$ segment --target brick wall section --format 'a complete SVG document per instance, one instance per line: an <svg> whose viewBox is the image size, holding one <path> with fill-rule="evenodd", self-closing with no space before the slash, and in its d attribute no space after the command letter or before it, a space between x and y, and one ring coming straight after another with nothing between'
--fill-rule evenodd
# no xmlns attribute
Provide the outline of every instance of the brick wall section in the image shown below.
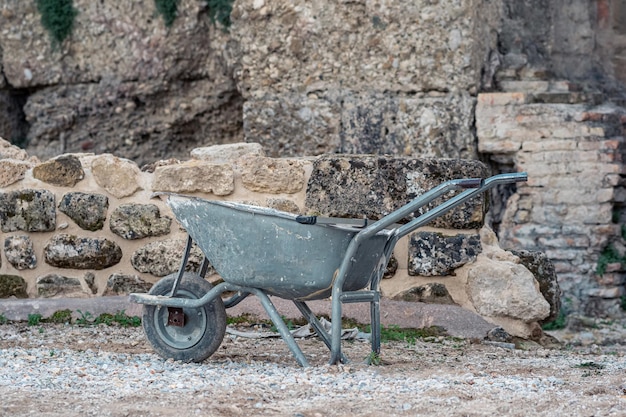
<svg viewBox="0 0 626 417"><path fill-rule="evenodd" d="M626 198L623 187L624 167L622 161L625 142L623 135L624 118L623 109L607 106L593 107L588 104L538 103L536 95L516 92L479 94L476 115L476 121L479 150L490 157L493 162L512 170L529 172L529 182L520 186L507 202L499 232L503 248L521 247L526 249L543 251L553 261L564 296L572 310L582 309L588 313L619 314L619 301L625 292L620 272L598 276L595 271L600 254L613 241L620 239L620 214Z"/></svg>

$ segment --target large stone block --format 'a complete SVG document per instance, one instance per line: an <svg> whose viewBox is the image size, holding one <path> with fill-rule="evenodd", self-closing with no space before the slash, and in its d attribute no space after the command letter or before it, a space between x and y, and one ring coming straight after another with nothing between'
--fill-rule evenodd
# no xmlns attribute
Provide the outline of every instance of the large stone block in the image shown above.
<svg viewBox="0 0 626 417"><path fill-rule="evenodd" d="M353 154L384 154L425 157L477 159L476 143L473 133L475 99L466 93L445 94L422 96L402 96L380 92L378 93L347 94L342 101L341 128L342 145L341 152Z"/></svg>
<svg viewBox="0 0 626 417"><path fill-rule="evenodd" d="M25 190L14 191L6 193L0 193L0 228L4 233L20 230L28 232L38 232L53 231L56 226L56 220L55 197L53 193L47 190L23 189Z"/></svg>
<svg viewBox="0 0 626 417"><path fill-rule="evenodd" d="M477 161L450 159L427 159L405 158L365 155L338 155L321 157L314 161L313 170L307 187L306 208L308 212L319 212L326 216L359 218L366 216L371 219L378 219L405 205L425 192L447 180L458 178L488 177L489 169L482 163ZM479 196L463 204L432 222L432 226L444 228L464 229L481 228L484 218L484 203L483 196ZM420 210L418 214L422 214L442 203L440 198Z"/></svg>
<svg viewBox="0 0 626 417"><path fill-rule="evenodd" d="M340 101L327 95L315 96L290 92L282 95L269 95L262 98L251 98L244 103L243 112L244 132L246 140L260 143L266 150L268 155L273 157L288 156L319 155L325 153L333 153L341 148L340 130L341 106Z"/></svg>
<svg viewBox="0 0 626 417"><path fill-rule="evenodd" d="M296 193L302 190L305 184L305 177L304 162L299 160L272 158L253 156L244 156L238 162L238 166L241 171L242 182L245 188L249 190L264 193L278 194L283 193L291 194Z"/></svg>
<svg viewBox="0 0 626 417"><path fill-rule="evenodd" d="M466 90L477 89L484 60L489 48L495 49L497 39L495 28L499 20L499 3L480 0L464 0L456 2L432 2L424 0L409 2L396 0L381 2L374 1L352 2L292 0L265 1L262 7L256 7L257 2L247 1L235 2L231 16L233 23L231 34L240 45L242 70L238 75L242 91L248 96L259 90L284 91L320 90L319 85L339 87L348 86L357 90L375 89L381 91L446 91L452 86ZM475 13L480 10L480 17Z"/></svg>

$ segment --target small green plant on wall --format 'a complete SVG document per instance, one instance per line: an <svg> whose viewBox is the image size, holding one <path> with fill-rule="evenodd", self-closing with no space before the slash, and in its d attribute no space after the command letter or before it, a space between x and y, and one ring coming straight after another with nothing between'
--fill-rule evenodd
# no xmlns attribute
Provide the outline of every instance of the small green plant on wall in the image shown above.
<svg viewBox="0 0 626 417"><path fill-rule="evenodd" d="M230 17L234 0L207 0L207 4L209 11L209 15L213 23L219 22L225 29L230 27L231 23Z"/></svg>
<svg viewBox="0 0 626 417"><path fill-rule="evenodd" d="M230 16L234 0L206 0L209 16L213 24L220 23L225 29L231 26ZM176 18L178 13L178 4L179 0L154 0L157 11L163 18L166 26L170 27Z"/></svg>
<svg viewBox="0 0 626 417"><path fill-rule="evenodd" d="M178 0L155 0L155 4L156 8L159 13L163 18L166 26L169 27L172 25L177 15Z"/></svg>
<svg viewBox="0 0 626 417"><path fill-rule="evenodd" d="M56 47L62 43L71 33L73 28L75 18L79 12L73 6L73 0L36 0L36 4L41 16L41 22L44 27L49 33L52 40L52 45Z"/></svg>

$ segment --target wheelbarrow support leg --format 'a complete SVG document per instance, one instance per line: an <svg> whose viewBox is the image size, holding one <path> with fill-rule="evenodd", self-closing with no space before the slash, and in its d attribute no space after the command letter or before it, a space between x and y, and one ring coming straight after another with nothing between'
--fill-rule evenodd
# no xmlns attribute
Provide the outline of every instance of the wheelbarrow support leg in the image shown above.
<svg viewBox="0 0 626 417"><path fill-rule="evenodd" d="M317 318L305 302L294 300L294 303L308 323L313 327L317 334L320 338L325 344L330 351L331 349L331 340L329 334L325 330ZM343 363L347 362L347 358L341 353L341 362Z"/></svg>

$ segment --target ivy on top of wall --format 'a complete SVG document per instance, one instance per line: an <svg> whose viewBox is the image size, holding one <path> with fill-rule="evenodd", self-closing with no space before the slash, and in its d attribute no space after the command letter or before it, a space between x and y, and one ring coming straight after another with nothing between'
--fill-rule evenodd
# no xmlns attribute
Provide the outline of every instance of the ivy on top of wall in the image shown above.
<svg viewBox="0 0 626 417"><path fill-rule="evenodd" d="M78 14L78 10L73 7L73 0L36 0L36 5L41 15L41 22L44 27L49 33L52 40L52 46L59 46L71 33L76 15Z"/></svg>

